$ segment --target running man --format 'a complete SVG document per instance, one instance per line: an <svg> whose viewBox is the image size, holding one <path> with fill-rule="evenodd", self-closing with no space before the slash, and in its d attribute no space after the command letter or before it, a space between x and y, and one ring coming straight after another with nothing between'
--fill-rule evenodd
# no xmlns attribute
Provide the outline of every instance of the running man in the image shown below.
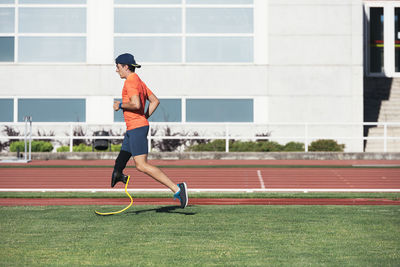
<svg viewBox="0 0 400 267"><path fill-rule="evenodd" d="M111 187L114 187L116 183L121 182L126 183L128 176L123 174L126 165L130 158L133 157L137 170L146 174L167 187L174 192L174 199L179 199L181 204L181 208L185 208L188 203L187 187L185 183L174 184L163 171L147 162L148 146L147 134L149 130L149 124L148 119L154 112L159 104L159 100L138 76L134 70L142 66L137 64L132 54L122 54L116 58L116 71L120 76L121 79L125 79L124 85L122 91L122 103L118 101L114 101L113 107L115 111L122 109L127 128L119 155L116 159L111 181ZM145 112L146 99L150 104Z"/></svg>

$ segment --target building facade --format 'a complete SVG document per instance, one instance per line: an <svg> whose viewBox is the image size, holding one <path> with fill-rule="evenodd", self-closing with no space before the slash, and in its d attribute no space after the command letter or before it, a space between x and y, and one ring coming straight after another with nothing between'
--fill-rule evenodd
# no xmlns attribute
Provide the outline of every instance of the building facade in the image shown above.
<svg viewBox="0 0 400 267"><path fill-rule="evenodd" d="M111 124L122 121L122 115L112 110L112 102L120 97L123 82L115 72L114 58L120 53L130 52L143 67L136 71L161 100L161 106L152 119L156 122L193 123L244 123L270 125L268 129L272 139L280 137L279 142L296 141L289 138L304 134L303 124L307 123L312 136L336 137L339 142L346 144L346 151L363 151L363 75L395 75L399 73L397 56L376 42L376 47L366 47L365 16L378 17L381 11L374 8L378 1L344 0L100 0L1 0L0 5L0 122L22 122L25 115L33 116L34 122L85 122L89 124ZM385 10L399 11L396 1L383 1ZM390 18L394 27L395 15ZM369 41L376 37L368 34ZM384 49L384 54L376 51Z"/></svg>

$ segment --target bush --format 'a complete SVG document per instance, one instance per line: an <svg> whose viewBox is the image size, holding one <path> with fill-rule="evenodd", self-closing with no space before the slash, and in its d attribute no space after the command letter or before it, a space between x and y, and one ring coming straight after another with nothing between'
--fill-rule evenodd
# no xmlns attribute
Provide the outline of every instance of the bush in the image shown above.
<svg viewBox="0 0 400 267"><path fill-rule="evenodd" d="M225 151L225 140L215 140L208 143L199 144L191 146L187 149L190 151L215 151L217 152L221 151Z"/></svg>
<svg viewBox="0 0 400 267"><path fill-rule="evenodd" d="M309 147L308 150L311 151L334 151L343 152L345 147L345 145L343 144L338 144L335 140L327 139L320 139L322 140L317 140L312 142Z"/></svg>
<svg viewBox="0 0 400 267"><path fill-rule="evenodd" d="M92 146L85 145L84 143L80 143L79 145L75 146L73 146L73 152L92 152Z"/></svg>
<svg viewBox="0 0 400 267"><path fill-rule="evenodd" d="M73 152L92 152L92 146L88 146L82 143L81 144L77 146L73 146ZM57 147L57 152L68 152L70 151L70 147L68 146L62 146L58 148ZM119 152L121 149L122 144L118 145L111 145L111 151L114 152ZM95 150L95 152L107 152L108 150L105 151Z"/></svg>
<svg viewBox="0 0 400 267"><path fill-rule="evenodd" d="M53 150L53 146L50 142L40 141L32 141L31 146L31 151L34 152L50 152ZM18 148L19 148L20 153L21 152L25 151L25 142L23 141L18 141L16 142L12 142L10 146L10 151L13 152L17 152ZM27 142L28 147L27 150L29 150L29 143Z"/></svg>
<svg viewBox="0 0 400 267"><path fill-rule="evenodd" d="M282 151L283 146L276 142L268 141L251 142L247 142L235 141L231 140L229 143L229 151L234 152L265 152ZM215 140L206 144L200 144L188 147L188 151L225 151L225 140Z"/></svg>
<svg viewBox="0 0 400 267"><path fill-rule="evenodd" d="M155 148L162 152L172 152L176 150L180 147L185 143L185 139L161 139L159 140L152 140L151 143L151 147ZM167 127L164 128L164 136L171 137L182 135L184 136L188 134L184 134L186 133L173 132L171 128L167 126ZM155 136L158 131L157 129L152 129L151 134L151 136Z"/></svg>
<svg viewBox="0 0 400 267"><path fill-rule="evenodd" d="M283 151L290 152L304 152L305 150L304 143L296 142L289 142L284 146Z"/></svg>
<svg viewBox="0 0 400 267"><path fill-rule="evenodd" d="M122 145L123 144L119 144L113 145L112 143L111 147L111 151L114 152L120 152Z"/></svg>
<svg viewBox="0 0 400 267"><path fill-rule="evenodd" d="M69 146L60 146L62 147L58 147L56 151L59 152L69 152Z"/></svg>
<svg viewBox="0 0 400 267"><path fill-rule="evenodd" d="M283 146L276 142L268 141L266 141L262 140L264 141L254 142L247 142L235 141L230 144L230 151L235 152L269 152L282 151L283 147Z"/></svg>

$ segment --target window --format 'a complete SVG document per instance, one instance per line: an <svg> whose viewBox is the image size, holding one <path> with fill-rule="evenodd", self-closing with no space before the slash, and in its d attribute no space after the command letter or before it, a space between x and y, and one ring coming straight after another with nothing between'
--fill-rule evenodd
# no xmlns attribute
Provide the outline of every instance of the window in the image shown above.
<svg viewBox="0 0 400 267"><path fill-rule="evenodd" d="M86 46L86 41L84 37L19 37L19 61L24 62L85 62Z"/></svg>
<svg viewBox="0 0 400 267"><path fill-rule="evenodd" d="M14 60L14 37L0 37L0 62L13 62Z"/></svg>
<svg viewBox="0 0 400 267"><path fill-rule="evenodd" d="M168 62L191 63L250 63L254 61L253 41L254 37L253 15L254 9L253 0L209 0L203 1L195 0L171 0L167 1L159 0L114 0L114 8L114 51L115 57L122 53L132 53L139 62L155 62L159 63Z"/></svg>
<svg viewBox="0 0 400 267"><path fill-rule="evenodd" d="M0 99L0 122L13 122L14 118L14 114L13 116L14 110L14 106L13 99Z"/></svg>
<svg viewBox="0 0 400 267"><path fill-rule="evenodd" d="M186 121L189 122L253 122L253 99L186 99Z"/></svg>
<svg viewBox="0 0 400 267"><path fill-rule="evenodd" d="M181 122L182 120L181 103L181 99L160 99L160 104L156 110L149 119L150 122ZM121 111L117 111L119 112L114 112L114 122L124 122L123 112ZM147 101L145 109L147 109L148 105ZM116 99L114 100L121 101L121 99L120 99Z"/></svg>
<svg viewBox="0 0 400 267"><path fill-rule="evenodd" d="M86 104L85 99L18 99L18 121L21 122L23 121L25 116L32 116L32 120L35 122L86 122Z"/></svg>
<svg viewBox="0 0 400 267"><path fill-rule="evenodd" d="M384 68L384 61L383 51L384 45L383 32L384 24L383 26L384 21L383 8L371 8L370 11L370 33L369 31L370 37L370 72L379 73L384 71L383 66Z"/></svg>
<svg viewBox="0 0 400 267"><path fill-rule="evenodd" d="M15 24L14 18L15 8L4 7L1 7L0 10L0 32L3 33L13 33L15 29L14 26L14 22Z"/></svg>
<svg viewBox="0 0 400 267"><path fill-rule="evenodd" d="M248 49L253 46L253 40L245 37L189 37L187 40L187 61L190 62L249 62L253 60L253 56L252 49Z"/></svg>
<svg viewBox="0 0 400 267"><path fill-rule="evenodd" d="M14 1L9 0L0 2L0 62L86 62L86 0L19 0L17 5Z"/></svg>
<svg viewBox="0 0 400 267"><path fill-rule="evenodd" d="M181 41L179 37L117 37L115 40L115 52L116 56L123 53L130 52L134 54L135 58L139 64L142 62L181 62Z"/></svg>

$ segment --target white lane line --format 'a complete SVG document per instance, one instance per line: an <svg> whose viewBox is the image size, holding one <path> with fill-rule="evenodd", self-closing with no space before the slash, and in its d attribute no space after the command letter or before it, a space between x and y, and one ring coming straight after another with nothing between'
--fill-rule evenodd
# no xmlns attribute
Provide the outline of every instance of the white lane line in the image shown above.
<svg viewBox="0 0 400 267"><path fill-rule="evenodd" d="M261 185L261 189L265 189L265 187L262 175L261 176L261 171L259 170L257 170L257 174Z"/></svg>

